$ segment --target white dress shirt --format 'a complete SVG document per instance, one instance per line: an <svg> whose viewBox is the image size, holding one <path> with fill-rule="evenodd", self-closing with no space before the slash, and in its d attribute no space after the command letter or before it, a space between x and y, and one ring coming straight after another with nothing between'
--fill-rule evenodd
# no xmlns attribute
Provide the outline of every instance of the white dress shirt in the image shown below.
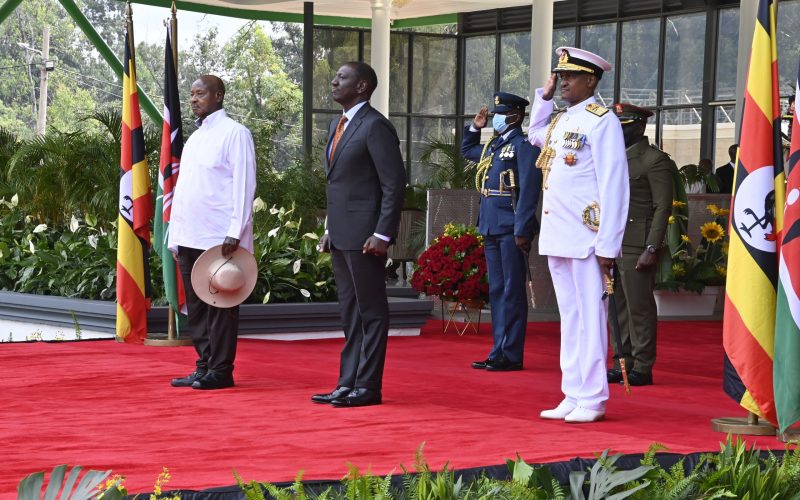
<svg viewBox="0 0 800 500"><path fill-rule="evenodd" d="M185 144L181 160L181 172L174 194L169 232L168 248L175 253L180 246L204 250L223 243L226 237L236 238L243 249L253 252L253 203L256 185L255 154L252 136L248 129L232 119L221 109L207 116Z"/></svg>

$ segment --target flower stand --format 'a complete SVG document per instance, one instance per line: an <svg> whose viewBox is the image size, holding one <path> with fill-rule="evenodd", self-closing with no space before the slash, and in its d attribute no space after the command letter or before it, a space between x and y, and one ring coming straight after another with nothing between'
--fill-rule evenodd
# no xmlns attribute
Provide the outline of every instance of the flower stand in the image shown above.
<svg viewBox="0 0 800 500"><path fill-rule="evenodd" d="M440 301L443 321L442 331L443 335L452 329L461 337L469 330L477 334L479 330L484 302L479 300L455 300L455 301L444 299ZM460 318L455 317L460 311L462 314ZM445 317L445 310L448 312ZM463 322L463 326L459 325Z"/></svg>

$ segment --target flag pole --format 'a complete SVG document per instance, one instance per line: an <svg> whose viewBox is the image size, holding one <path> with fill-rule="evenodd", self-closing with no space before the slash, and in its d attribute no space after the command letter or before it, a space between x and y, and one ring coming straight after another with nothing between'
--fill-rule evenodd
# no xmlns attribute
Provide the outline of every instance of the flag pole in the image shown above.
<svg viewBox="0 0 800 500"><path fill-rule="evenodd" d="M179 337L177 333L177 312L170 302L168 305L168 313L167 335L166 339L156 339L150 338L145 341L146 345L165 347L187 346L192 345L191 338ZM172 59L176 77L178 73L178 59L177 36L178 27L177 24L177 9L175 0L173 0L171 7L171 16L169 22ZM166 19L164 23L166 26Z"/></svg>
<svg viewBox="0 0 800 500"><path fill-rule="evenodd" d="M177 19L176 12L177 10L175 0L173 0L171 8L171 18L170 22L171 38L171 45L175 75L177 76L178 67L177 58ZM171 302L168 307L168 326L167 337L168 341L177 341L176 328L176 313Z"/></svg>

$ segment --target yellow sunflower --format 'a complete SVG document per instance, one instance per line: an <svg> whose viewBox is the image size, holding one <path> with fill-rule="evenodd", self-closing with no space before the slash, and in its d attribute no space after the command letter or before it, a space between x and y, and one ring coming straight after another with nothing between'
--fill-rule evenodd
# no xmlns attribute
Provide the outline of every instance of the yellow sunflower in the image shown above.
<svg viewBox="0 0 800 500"><path fill-rule="evenodd" d="M686 274L686 270L683 264L673 264L671 268L672 270L672 274L677 278L684 276Z"/></svg>
<svg viewBox="0 0 800 500"><path fill-rule="evenodd" d="M710 204L705 208L712 214L716 216L719 215L719 207L715 204Z"/></svg>
<svg viewBox="0 0 800 500"><path fill-rule="evenodd" d="M673 216L669 216L668 220L668 224L674 224L675 220L675 217Z"/></svg>
<svg viewBox="0 0 800 500"><path fill-rule="evenodd" d="M730 210L728 209L720 208L718 211L717 216L719 216L724 217L729 215L730 214Z"/></svg>
<svg viewBox="0 0 800 500"><path fill-rule="evenodd" d="M715 266L715 268L716 273L721 277L725 278L727 274L727 270L726 266L722 265L719 265Z"/></svg>
<svg viewBox="0 0 800 500"><path fill-rule="evenodd" d="M672 205L675 208L681 208L686 206L686 203L678 200L673 200Z"/></svg>
<svg viewBox="0 0 800 500"><path fill-rule="evenodd" d="M689 236L684 234L683 233L680 237L682 241L686 243L691 244L691 240Z"/></svg>
<svg viewBox="0 0 800 500"><path fill-rule="evenodd" d="M723 238L725 234L724 230L721 225L717 223L712 221L713 222L707 222L702 225L700 229L701 235L707 240L711 243L715 243Z"/></svg>

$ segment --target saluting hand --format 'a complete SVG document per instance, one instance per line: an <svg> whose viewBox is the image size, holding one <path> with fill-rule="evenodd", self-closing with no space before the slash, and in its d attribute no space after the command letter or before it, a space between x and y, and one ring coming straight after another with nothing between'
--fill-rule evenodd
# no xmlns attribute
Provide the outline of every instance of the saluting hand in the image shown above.
<svg viewBox="0 0 800 500"><path fill-rule="evenodd" d="M553 97L555 91L558 78L557 73L551 73L551 74L548 80L545 84L543 88L543 92L542 97L545 100L551 100Z"/></svg>
<svg viewBox="0 0 800 500"><path fill-rule="evenodd" d="M473 127L479 130L483 128L487 125L488 121L488 106L483 105L479 111L475 116L473 120Z"/></svg>

